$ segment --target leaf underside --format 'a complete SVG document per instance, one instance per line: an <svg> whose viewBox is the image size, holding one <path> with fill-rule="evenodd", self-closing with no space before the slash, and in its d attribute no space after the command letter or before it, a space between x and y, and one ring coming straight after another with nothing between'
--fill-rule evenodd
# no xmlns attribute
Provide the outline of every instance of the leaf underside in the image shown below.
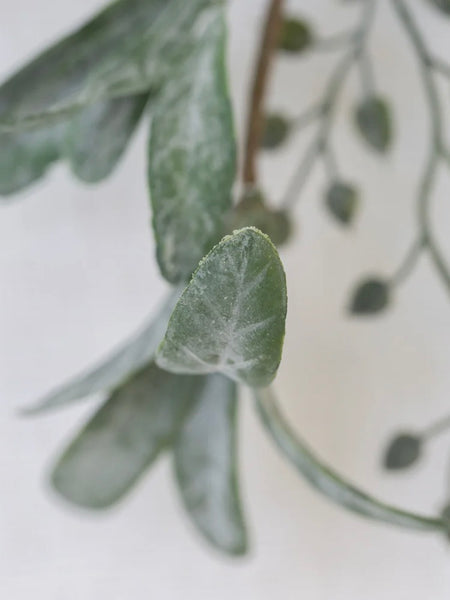
<svg viewBox="0 0 450 600"><path fill-rule="evenodd" d="M266 386L273 380L280 362L284 336L287 301L285 274L277 252L270 239L255 228L245 228L223 239L201 262L175 308L170 319L166 334L157 354L157 362L161 367L174 372L202 374L220 372L237 381L253 386Z"/></svg>

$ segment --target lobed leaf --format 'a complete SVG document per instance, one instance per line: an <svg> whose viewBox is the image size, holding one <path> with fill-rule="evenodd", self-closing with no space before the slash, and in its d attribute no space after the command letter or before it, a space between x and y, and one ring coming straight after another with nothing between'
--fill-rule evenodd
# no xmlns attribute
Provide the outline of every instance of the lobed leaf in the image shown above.
<svg viewBox="0 0 450 600"><path fill-rule="evenodd" d="M22 411L24 415L34 415L46 412L69 404L84 397L103 391L110 391L120 384L125 379L148 363L153 357L166 329L169 318L179 296L181 290L177 289L171 294L158 311L156 316L152 317L144 328L127 341L106 358L93 368L80 374L47 395L32 406Z"/></svg>
<svg viewBox="0 0 450 600"><path fill-rule="evenodd" d="M174 446L175 471L179 490L185 507L193 523L212 545L228 554L244 554L247 547L247 536L239 493L236 448L236 413L237 403L235 383L220 375L209 375L194 408L189 414L178 434Z"/></svg>
<svg viewBox="0 0 450 600"><path fill-rule="evenodd" d="M118 388L70 444L56 464L51 477L52 484L58 493L71 503L90 509L108 508L126 494L139 478L153 463L161 451L171 444L189 410L193 405L203 382L202 378L186 376L177 376L158 369L154 364L150 364Z"/></svg>
<svg viewBox="0 0 450 600"><path fill-rule="evenodd" d="M225 238L202 260L172 313L165 337L157 352L157 362L160 367L179 373L196 373L201 374L220 372L235 380L254 386L267 386L274 378L280 362L284 336L287 301L285 274L277 252L270 239L255 228L245 228Z"/></svg>
<svg viewBox="0 0 450 600"><path fill-rule="evenodd" d="M224 217L231 207L231 188L234 182L236 157L231 108L226 80L225 61L225 26L222 9L211 11L210 20L197 37L195 53L182 63L155 103L149 147L149 181L153 213L153 222L157 244L157 258L163 276L171 282L186 281L200 260L222 236L224 231Z"/></svg>

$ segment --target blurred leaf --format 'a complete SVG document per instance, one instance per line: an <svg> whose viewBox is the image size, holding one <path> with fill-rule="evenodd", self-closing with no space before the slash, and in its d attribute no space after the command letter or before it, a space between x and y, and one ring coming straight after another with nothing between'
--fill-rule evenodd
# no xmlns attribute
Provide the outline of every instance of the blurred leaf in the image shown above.
<svg viewBox="0 0 450 600"><path fill-rule="evenodd" d="M155 315L151 318L141 331L123 344L110 355L93 368L75 377L65 384L51 392L35 404L23 411L24 415L33 415L43 413L64 406L84 397L100 392L112 390L133 373L140 369L152 359L160 342L164 335L169 318L181 292L181 287L172 292Z"/></svg>
<svg viewBox="0 0 450 600"><path fill-rule="evenodd" d="M254 386L264 386L269 384L274 378L280 362L285 328L287 294L284 270L276 250L269 238L254 228L246 228L224 238L200 263L191 281L183 293L171 316L165 337L158 351L157 360L160 367L179 373L204 373L221 372L233 379Z"/></svg>
<svg viewBox="0 0 450 600"><path fill-rule="evenodd" d="M354 314L359 314L361 315L377 313L383 311L388 305L390 301L390 290L388 282L373 278L360 282L357 286L350 304L350 312Z"/></svg>
<svg viewBox="0 0 450 600"><path fill-rule="evenodd" d="M197 51L175 76L155 104L149 151L149 180L153 212L153 221L157 245L157 256L162 274L171 282L187 280L198 262L223 235L224 219L231 206L231 188L234 182L236 157L231 108L226 80L225 63L225 25L222 10L218 9L199 37Z"/></svg>
<svg viewBox="0 0 450 600"><path fill-rule="evenodd" d="M68 160L74 173L82 180L89 183L95 183L107 177L113 170L125 150L132 135L142 115L149 96L146 94L114 99L89 106L74 116L68 127L64 151L65 156Z"/></svg>
<svg viewBox="0 0 450 600"><path fill-rule="evenodd" d="M384 99L376 97L366 98L357 108L355 116L357 126L361 134L368 144L374 149L380 152L385 152L391 144L392 135L391 116L390 110L388 104Z"/></svg>
<svg viewBox="0 0 450 600"><path fill-rule="evenodd" d="M179 489L184 505L194 524L212 545L228 554L242 554L246 552L247 544L247 537L239 493L236 447L236 383L220 375L209 375L195 406L182 426L174 446L175 469Z"/></svg>
<svg viewBox="0 0 450 600"><path fill-rule="evenodd" d="M192 407L204 382L202 378L186 376L177 376L158 369L153 363L149 365L119 387L70 444L57 463L52 474L52 485L67 500L74 504L91 509L100 509L108 507L118 501L135 483L145 470L149 468L161 451L171 444L188 412Z"/></svg>
<svg viewBox="0 0 450 600"><path fill-rule="evenodd" d="M269 388L255 391L256 407L259 415L267 431L284 455L313 487L336 504L342 506L348 510L371 519L407 528L422 530L446 530L444 519L437 517L429 517L402 510L384 503L362 491L347 481L316 457L301 438L295 434L278 409L275 398Z"/></svg>
<svg viewBox="0 0 450 600"><path fill-rule="evenodd" d="M447 15L450 15L450 0L428 0L428 2L442 12Z"/></svg>
<svg viewBox="0 0 450 600"><path fill-rule="evenodd" d="M347 183L336 181L331 184L326 193L326 205L331 214L343 225L348 225L352 222L358 207L358 195L355 187Z"/></svg>
<svg viewBox="0 0 450 600"><path fill-rule="evenodd" d="M0 128L6 129L44 126L65 118L89 104L113 97L126 96L158 88L178 62L192 51L192 29L202 11L210 5L215 4L216 0L119 0L108 7L75 32L51 47L16 73L0 87Z"/></svg>
<svg viewBox="0 0 450 600"><path fill-rule="evenodd" d="M397 470L406 468L414 464L420 457L422 449L422 441L420 437L414 434L408 433L404 433L394 437L389 444L386 450L383 463L386 469L393 470Z"/></svg>
<svg viewBox="0 0 450 600"><path fill-rule="evenodd" d="M50 166L59 159L61 144L64 137L66 125L62 122L47 128L18 133L12 133L0 134L0 196L9 196L22 190L42 177Z"/></svg>
<svg viewBox="0 0 450 600"><path fill-rule="evenodd" d="M306 21L293 18L286 18L283 22L280 35L279 48L284 51L290 53L301 53L311 45L313 40L312 32L310 26Z"/></svg>
<svg viewBox="0 0 450 600"><path fill-rule="evenodd" d="M264 149L275 149L281 146L286 140L288 136L290 128L290 122L283 115L275 114L268 114L265 118L263 134L261 144Z"/></svg>

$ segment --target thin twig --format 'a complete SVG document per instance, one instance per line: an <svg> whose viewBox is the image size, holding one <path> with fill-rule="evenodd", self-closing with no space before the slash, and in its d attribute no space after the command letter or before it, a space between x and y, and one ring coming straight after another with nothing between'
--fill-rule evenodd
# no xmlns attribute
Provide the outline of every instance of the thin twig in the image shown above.
<svg viewBox="0 0 450 600"><path fill-rule="evenodd" d="M391 286L396 286L404 282L404 281L410 274L412 272L426 245L426 241L424 237L420 237L414 241L414 242L409 249L403 261L391 278L390 281Z"/></svg>
<svg viewBox="0 0 450 600"><path fill-rule="evenodd" d="M267 12L264 29L262 34L259 54L256 66L250 102L246 143L242 178L245 186L254 186L257 182L257 172L256 161L262 135L264 114L264 100L271 69L273 56L278 44L282 15L283 0L270 0L270 4Z"/></svg>
<svg viewBox="0 0 450 600"><path fill-rule="evenodd" d="M311 168L321 153L325 151L333 121L334 114L339 94L344 84L346 76L364 48L373 18L376 4L374 0L367 0L365 6L360 24L356 32L351 38L352 42L350 49L338 63L329 80L321 106L321 120L314 143L308 148L307 155L302 160L286 190L280 204L285 209L291 208L298 198L300 185L296 183L303 185L308 173L305 177L305 164L309 164Z"/></svg>

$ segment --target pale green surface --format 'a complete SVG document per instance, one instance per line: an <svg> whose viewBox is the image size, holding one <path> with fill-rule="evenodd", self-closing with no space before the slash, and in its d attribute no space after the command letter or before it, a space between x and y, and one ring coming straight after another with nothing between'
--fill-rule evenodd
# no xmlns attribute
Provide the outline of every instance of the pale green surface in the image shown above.
<svg viewBox="0 0 450 600"><path fill-rule="evenodd" d="M179 373L204 373L221 372L233 379L254 386L266 386L274 379L280 361L284 336L287 301L285 274L277 252L270 239L255 228L245 228L225 237L201 262L191 281L183 293L171 316L165 337L158 351L157 362L163 368Z"/></svg>
<svg viewBox="0 0 450 600"><path fill-rule="evenodd" d="M172 282L187 280L200 260L220 238L224 231L224 217L231 207L231 189L235 175L236 156L231 107L226 79L225 58L225 24L222 10L218 8L208 13L207 22L197 34L195 53L181 65L156 101L154 106L149 148L149 182L153 213L153 222L157 244L157 257L160 268L165 278Z"/></svg>
<svg viewBox="0 0 450 600"><path fill-rule="evenodd" d="M131 0L119 0L98 14L85 25L44 52L15 74L0 87L0 129L6 130L20 128L47 125L97 101L146 91L160 86L175 65L191 51L192 31L204 8L217 3L218 0Z"/></svg>
<svg viewBox="0 0 450 600"><path fill-rule="evenodd" d="M34 415L46 412L72 403L82 398L99 392L112 390L131 374L137 371L151 360L164 334L170 315L182 289L177 287L162 305L155 316L151 318L141 331L128 340L92 369L82 373L48 394L34 405L24 410L24 414Z"/></svg>
<svg viewBox="0 0 450 600"><path fill-rule="evenodd" d="M178 486L185 508L194 524L212 545L229 554L244 554L247 546L247 537L239 493L237 448L236 413L237 409L236 384L221 375L209 375L196 404L181 428L174 445L174 454L175 468Z"/></svg>
<svg viewBox="0 0 450 600"><path fill-rule="evenodd" d="M105 508L115 503L128 491L164 448L171 444L188 411L193 405L203 384L203 378L184 376L177 376L159 369L152 363L120 386L87 424L62 455L52 473L52 484L57 491L70 502L91 509Z"/></svg>

